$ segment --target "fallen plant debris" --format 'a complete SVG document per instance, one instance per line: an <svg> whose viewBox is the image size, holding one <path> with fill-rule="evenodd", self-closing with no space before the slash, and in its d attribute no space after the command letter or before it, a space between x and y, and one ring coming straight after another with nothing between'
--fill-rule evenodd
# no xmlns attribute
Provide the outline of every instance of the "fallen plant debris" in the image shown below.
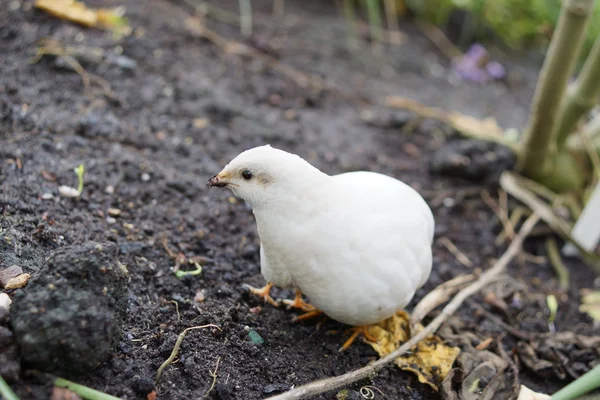
<svg viewBox="0 0 600 400"><path fill-rule="evenodd" d="M54 16L74 22L90 28L100 28L125 33L130 31L127 20L124 17L124 8L120 7L109 9L105 8L97 9L88 8L82 1L74 0L36 0L34 4L36 8L43 10Z"/></svg>
<svg viewBox="0 0 600 400"><path fill-rule="evenodd" d="M219 326L212 324L206 324L208 325L197 326L186 328L183 332L179 334L177 340L171 353L167 360L164 361L158 369L156 375L154 383L157 385L164 369L175 360L179 351L182 342L188 332L194 330L207 328L212 327L221 330Z"/></svg>
<svg viewBox="0 0 600 400"><path fill-rule="evenodd" d="M448 346L438 335L430 335L415 346L411 352L395 359L394 363L402 370L409 371L417 375L420 382L428 385L437 392L439 386L446 377L460 352L459 347ZM382 357L392 352L409 339L411 330L409 326L410 318L405 312L400 312L395 315L377 324L368 327L368 334L377 340L376 342L366 341Z"/></svg>
<svg viewBox="0 0 600 400"><path fill-rule="evenodd" d="M600 322L600 291L583 290L581 291L582 301L579 310L588 314L596 323Z"/></svg>
<svg viewBox="0 0 600 400"><path fill-rule="evenodd" d="M24 273L12 278L8 281L4 287L4 290L13 290L22 288L26 286L31 276L30 274Z"/></svg>
<svg viewBox="0 0 600 400"><path fill-rule="evenodd" d="M595 366L600 356L600 336L593 337L574 334L570 332L557 332L532 335L530 341L521 340L517 344L517 351L519 358L527 368L540 376L551 379L569 380L578 378Z"/></svg>

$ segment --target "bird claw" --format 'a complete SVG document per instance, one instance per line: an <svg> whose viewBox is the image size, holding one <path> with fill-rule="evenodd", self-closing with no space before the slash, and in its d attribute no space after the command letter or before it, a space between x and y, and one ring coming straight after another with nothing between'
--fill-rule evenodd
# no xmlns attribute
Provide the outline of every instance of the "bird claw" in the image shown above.
<svg viewBox="0 0 600 400"><path fill-rule="evenodd" d="M344 343L338 351L341 352L347 350L352 344L359 335L362 334L364 340L377 343L378 339L369 333L368 326L356 326L347 330L346 332L352 332L350 336Z"/></svg>
<svg viewBox="0 0 600 400"><path fill-rule="evenodd" d="M295 300L291 300L287 299L282 300L282 303L287 305L287 309L293 309L291 308L299 309L306 312L311 312L316 311L316 308L302 299L301 294L298 290L294 299Z"/></svg>
<svg viewBox="0 0 600 400"><path fill-rule="evenodd" d="M242 287L247 290L251 293L260 297L263 298L264 302L270 304L275 307L279 307L280 303L273 299L270 295L270 291L273 285L272 283L266 283L268 284L261 288L256 288L252 286L247 284L243 284Z"/></svg>

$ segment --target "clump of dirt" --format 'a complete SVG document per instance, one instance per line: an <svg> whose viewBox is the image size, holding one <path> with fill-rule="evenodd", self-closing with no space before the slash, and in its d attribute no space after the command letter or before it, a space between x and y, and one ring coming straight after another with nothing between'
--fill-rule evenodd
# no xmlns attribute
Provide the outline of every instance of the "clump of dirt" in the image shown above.
<svg viewBox="0 0 600 400"><path fill-rule="evenodd" d="M26 365L44 371L63 374L70 377L79 376L88 373L97 367L111 355L121 335L122 319L126 309L127 289L126 281L127 271L117 258L117 246L110 242L104 244L89 242L82 245L67 246L52 253L44 267L27 288L16 293L11 308L11 320L16 340L20 346L22 359Z"/></svg>

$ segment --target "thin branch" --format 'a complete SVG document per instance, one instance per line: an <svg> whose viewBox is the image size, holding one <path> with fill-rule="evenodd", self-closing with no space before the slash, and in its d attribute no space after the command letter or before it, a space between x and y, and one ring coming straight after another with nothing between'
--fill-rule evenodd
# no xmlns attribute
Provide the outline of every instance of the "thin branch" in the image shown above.
<svg viewBox="0 0 600 400"><path fill-rule="evenodd" d="M553 135L556 139L558 149L562 148L569 136L573 131L583 115L591 110L596 104L597 100L600 95L600 38L595 41L593 48L587 58L582 70L576 80L568 90L567 95L562 102L557 119Z"/></svg>
<svg viewBox="0 0 600 400"><path fill-rule="evenodd" d="M212 324L206 324L208 325L196 326L187 328L183 332L178 335L178 338L172 351L168 359L164 362L161 365L157 371L154 384L157 385L160 378L164 369L175 360L182 342L188 332L192 330L202 329L210 327L214 327L220 330L222 329L216 325Z"/></svg>
<svg viewBox="0 0 600 400"><path fill-rule="evenodd" d="M562 5L558 23L541 69L532 104L527 128L524 133L523 140L523 147L518 164L519 170L527 176L534 178L544 177L552 171L551 153L555 151L551 134L556 122L560 103L567 87L569 77L580 51L586 27L594 4L594 0L565 0Z"/></svg>
<svg viewBox="0 0 600 400"><path fill-rule="evenodd" d="M436 331L451 315L455 313L465 300L477 292L496 278L499 274L503 272L508 264L518 253L524 240L540 218L535 213L526 220L519 232L506 251L493 267L484 272L479 279L459 292L430 324L396 350L375 362L367 366L343 375L313 382L296 388L282 394L269 398L269 400L283 400L302 399L352 384L357 381L368 377L411 349L419 342Z"/></svg>

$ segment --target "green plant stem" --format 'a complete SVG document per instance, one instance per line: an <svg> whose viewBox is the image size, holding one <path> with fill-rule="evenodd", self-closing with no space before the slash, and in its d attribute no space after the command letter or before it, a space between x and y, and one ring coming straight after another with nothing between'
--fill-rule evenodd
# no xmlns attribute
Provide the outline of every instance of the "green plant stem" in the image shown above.
<svg viewBox="0 0 600 400"><path fill-rule="evenodd" d="M354 47L358 45L358 35L356 26L354 6L352 3L352 0L343 0L343 4L344 14L349 35L348 36L349 46L350 48Z"/></svg>
<svg viewBox="0 0 600 400"><path fill-rule="evenodd" d="M387 27L389 31L395 32L399 31L398 16L396 4L396 0L384 0L385 11L387 23Z"/></svg>
<svg viewBox="0 0 600 400"><path fill-rule="evenodd" d="M569 400L576 399L585 394L595 389L600 387L600 365L598 365L568 385L551 396L551 400Z"/></svg>
<svg viewBox="0 0 600 400"><path fill-rule="evenodd" d="M58 378L54 381L54 385L58 387L66 388L76 393L84 399L93 400L120 400L119 398L90 388L70 381L62 378Z"/></svg>
<svg viewBox="0 0 600 400"><path fill-rule="evenodd" d="M372 37L379 43L383 42L382 26L380 9L378 0L365 0L367 11L368 19Z"/></svg>
<svg viewBox="0 0 600 400"><path fill-rule="evenodd" d="M548 253L548 257L552 266L556 272L559 283L559 287L564 291L568 290L569 286L569 271L563 262L555 239L553 238L548 238L546 241L546 248Z"/></svg>
<svg viewBox="0 0 600 400"><path fill-rule="evenodd" d="M252 10L250 0L239 0L240 16L240 27L242 36L249 37L252 33Z"/></svg>
<svg viewBox="0 0 600 400"><path fill-rule="evenodd" d="M19 398L10 387L7 383L2 377L0 374L0 395L6 400L19 400Z"/></svg>
<svg viewBox="0 0 600 400"><path fill-rule="evenodd" d="M524 133L521 152L517 167L525 175L535 179L540 179L552 173L553 167L551 156L556 150L551 136L560 104L566 89L569 77L581 48L588 19L594 4L593 0L564 0L555 32L544 61L536 87L527 127Z"/></svg>
<svg viewBox="0 0 600 400"><path fill-rule="evenodd" d="M569 136L573 131L583 115L591 110L596 104L597 100L600 95L600 38L595 41L595 43L579 75L576 80L568 90L567 95L562 102L557 119L558 122L555 127L554 135L558 148L562 148Z"/></svg>

